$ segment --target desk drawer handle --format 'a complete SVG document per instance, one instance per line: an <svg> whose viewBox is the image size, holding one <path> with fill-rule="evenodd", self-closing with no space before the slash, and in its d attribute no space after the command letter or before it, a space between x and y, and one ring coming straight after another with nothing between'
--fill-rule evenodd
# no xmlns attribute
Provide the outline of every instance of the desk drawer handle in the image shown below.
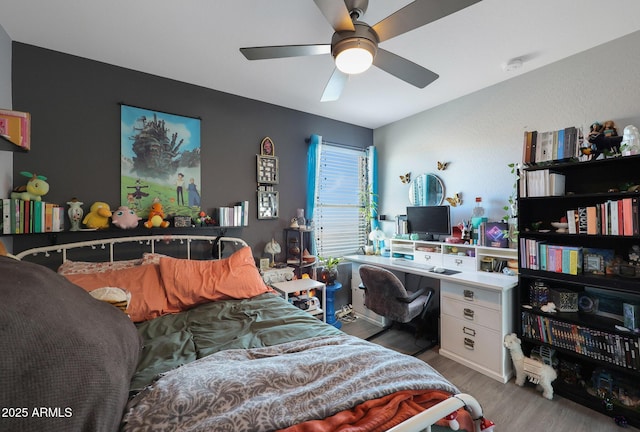
<svg viewBox="0 0 640 432"><path fill-rule="evenodd" d="M467 327L463 327L463 333L470 336L475 336L476 334L475 330L472 329Z"/></svg>
<svg viewBox="0 0 640 432"><path fill-rule="evenodd" d="M463 295L465 300L472 301L474 301L474 292L471 290L464 290Z"/></svg>
<svg viewBox="0 0 640 432"><path fill-rule="evenodd" d="M463 264L463 260L458 258L459 259L455 259L454 261L457 265L461 265Z"/></svg>
<svg viewBox="0 0 640 432"><path fill-rule="evenodd" d="M469 338L464 338L464 347L470 350L474 350L475 348L475 341Z"/></svg>
<svg viewBox="0 0 640 432"><path fill-rule="evenodd" d="M432 257L430 255L426 255L424 256L425 260L425 261L429 261Z"/></svg>
<svg viewBox="0 0 640 432"><path fill-rule="evenodd" d="M463 311L463 317L469 320L474 320L474 317L475 311L471 309L465 308Z"/></svg>

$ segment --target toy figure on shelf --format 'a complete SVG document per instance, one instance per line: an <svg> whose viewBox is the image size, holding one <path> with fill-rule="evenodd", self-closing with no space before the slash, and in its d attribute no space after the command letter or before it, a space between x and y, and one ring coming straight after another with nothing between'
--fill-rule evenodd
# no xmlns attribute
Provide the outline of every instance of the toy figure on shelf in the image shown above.
<svg viewBox="0 0 640 432"><path fill-rule="evenodd" d="M148 220L143 225L147 228L159 227L164 228L168 227L170 223L165 220L165 215L162 204L160 202L156 202L152 204L148 217Z"/></svg>
<svg viewBox="0 0 640 432"><path fill-rule="evenodd" d="M142 218L136 215L135 212L126 206L120 206L117 210L113 212L112 219L112 224L117 227L123 229L130 229L137 228L139 222Z"/></svg>
<svg viewBox="0 0 640 432"><path fill-rule="evenodd" d="M607 121L604 125L598 122L594 122L590 127L590 131L587 138L589 145L581 148L582 155L590 155L592 160L597 159L602 153L605 157L607 156L614 155L619 153L619 147L623 137L618 136L615 126L613 121Z"/></svg>
<svg viewBox="0 0 640 432"><path fill-rule="evenodd" d="M109 218L113 215L108 204L104 202L95 202L90 206L90 211L85 217L82 222L87 228L94 229L104 229L109 227Z"/></svg>
<svg viewBox="0 0 640 432"><path fill-rule="evenodd" d="M69 205L68 214L70 221L71 226L69 231L80 231L80 223L83 218L84 212L82 208L83 202L79 201L78 199L74 197L66 204Z"/></svg>
<svg viewBox="0 0 640 432"><path fill-rule="evenodd" d="M11 194L11 199L19 199L25 201L41 201L43 196L49 192L49 185L46 181L47 177L33 173L23 171L19 173L29 179L27 184L16 188Z"/></svg>

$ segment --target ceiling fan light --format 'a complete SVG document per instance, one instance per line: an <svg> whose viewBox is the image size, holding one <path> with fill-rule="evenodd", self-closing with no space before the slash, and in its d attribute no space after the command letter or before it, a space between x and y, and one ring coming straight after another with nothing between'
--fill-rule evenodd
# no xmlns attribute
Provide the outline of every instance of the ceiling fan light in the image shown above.
<svg viewBox="0 0 640 432"><path fill-rule="evenodd" d="M335 46L335 63L337 68L344 73L349 74L358 74L363 72L370 68L373 62L376 47L372 42L366 39L352 39L345 40Z"/></svg>

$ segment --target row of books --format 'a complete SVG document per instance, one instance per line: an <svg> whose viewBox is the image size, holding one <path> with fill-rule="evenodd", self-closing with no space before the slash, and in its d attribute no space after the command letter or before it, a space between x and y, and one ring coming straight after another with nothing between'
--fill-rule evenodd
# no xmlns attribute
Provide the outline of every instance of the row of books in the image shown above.
<svg viewBox="0 0 640 432"><path fill-rule="evenodd" d="M523 163L526 165L533 165L577 157L581 157L580 148L580 144L583 139L582 129L574 126L554 131L541 132L535 131L524 131L523 156Z"/></svg>
<svg viewBox="0 0 640 432"><path fill-rule="evenodd" d="M639 197L629 197L618 200L610 200L596 205L567 210L568 232L572 234L607 235L633 236L640 234L639 208Z"/></svg>
<svg viewBox="0 0 640 432"><path fill-rule="evenodd" d="M526 337L557 347L569 350L597 360L606 362L634 370L640 370L640 351L638 337L621 335L594 329L523 311L522 316L522 334Z"/></svg>
<svg viewBox="0 0 640 432"><path fill-rule="evenodd" d="M239 226L248 226L249 216L248 212L249 206L249 201L241 201L232 206L220 207L218 210L218 221L219 225L224 227Z"/></svg>
<svg viewBox="0 0 640 432"><path fill-rule="evenodd" d="M521 172L519 185L520 189L520 196L523 197L560 196L565 195L565 175L551 171L548 169L541 169L543 170L527 171Z"/></svg>
<svg viewBox="0 0 640 432"><path fill-rule="evenodd" d="M543 241L521 237L519 238L520 254L520 262L522 267L533 270L539 270L576 275L581 274L583 267L583 248L576 246L551 245Z"/></svg>
<svg viewBox="0 0 640 432"><path fill-rule="evenodd" d="M65 211L64 207L59 205L42 201L28 201L6 198L1 200L0 199L2 219L2 234L19 234L53 232L59 232L64 230L65 215Z"/></svg>
<svg viewBox="0 0 640 432"><path fill-rule="evenodd" d="M30 134L31 126L30 127L31 119L30 113L17 111L0 109L0 134L5 138L14 144L29 151L31 142Z"/></svg>

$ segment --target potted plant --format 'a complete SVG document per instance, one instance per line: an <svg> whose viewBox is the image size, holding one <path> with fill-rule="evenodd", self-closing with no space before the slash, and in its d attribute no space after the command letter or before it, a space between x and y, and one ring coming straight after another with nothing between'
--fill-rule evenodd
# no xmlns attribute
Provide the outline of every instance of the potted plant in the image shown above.
<svg viewBox="0 0 640 432"><path fill-rule="evenodd" d="M512 175L514 176L514 184L510 195L508 198L508 203L503 208L506 213L502 218L508 225L507 235L510 242L510 248L517 241L518 235L517 224L518 208L517 203L518 189L517 191L518 185L520 168L520 164L516 163L510 163L508 166Z"/></svg>
<svg viewBox="0 0 640 432"><path fill-rule="evenodd" d="M377 218L377 194L374 194L370 185L367 192L362 191L360 195L361 206L362 206L360 210L365 219L365 233L367 233L365 248L365 254L374 254L373 241L369 237L369 233L371 233L373 228L373 220Z"/></svg>
<svg viewBox="0 0 640 432"><path fill-rule="evenodd" d="M340 262L342 262L342 258L336 257L330 257L322 258L324 257L319 257L320 262L322 269L320 273L320 277L321 281L328 285L333 285L338 277L338 271L337 267Z"/></svg>

